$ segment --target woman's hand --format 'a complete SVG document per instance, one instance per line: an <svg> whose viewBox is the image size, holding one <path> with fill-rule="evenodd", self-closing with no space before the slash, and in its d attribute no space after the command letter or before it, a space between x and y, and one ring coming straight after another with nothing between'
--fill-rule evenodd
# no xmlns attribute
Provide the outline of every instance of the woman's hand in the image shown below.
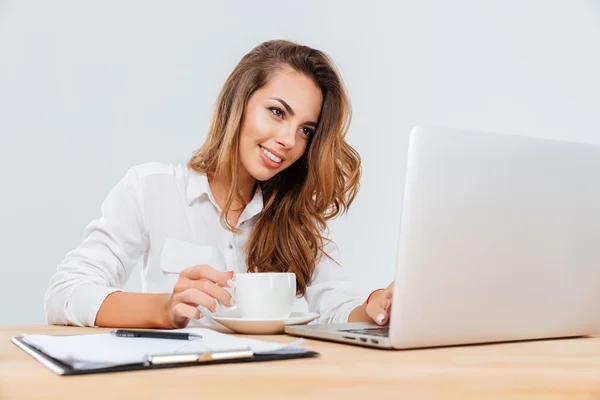
<svg viewBox="0 0 600 400"><path fill-rule="evenodd" d="M207 265L198 265L182 270L170 296L167 299L165 305L166 325L170 328L181 328L186 327L191 319L198 319L202 316L197 306L202 306L214 312L216 311L216 301L227 306L233 306L233 300L231 296L223 287L229 287L233 275L233 271L221 272Z"/></svg>
<svg viewBox="0 0 600 400"><path fill-rule="evenodd" d="M379 325L383 325L388 322L392 301L394 282L393 282L385 289L374 292L368 300L366 307L367 315L375 321Z"/></svg>

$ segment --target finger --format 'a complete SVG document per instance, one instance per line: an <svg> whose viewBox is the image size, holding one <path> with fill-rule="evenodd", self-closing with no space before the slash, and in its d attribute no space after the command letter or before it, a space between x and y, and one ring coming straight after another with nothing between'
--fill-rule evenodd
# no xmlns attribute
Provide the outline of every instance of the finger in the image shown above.
<svg viewBox="0 0 600 400"><path fill-rule="evenodd" d="M216 312L216 302L214 298L207 294L201 291L196 288L190 288L178 294L175 300L179 303L185 303L191 306L202 306L208 309L213 312Z"/></svg>
<svg viewBox="0 0 600 400"><path fill-rule="evenodd" d="M195 319L199 319L201 315L200 310L195 306L191 304L181 303L177 303L174 307L175 314L176 318Z"/></svg>
<svg viewBox="0 0 600 400"><path fill-rule="evenodd" d="M198 265L187 268L181 271L180 275L189 279L196 280L204 278L216 283L224 287L228 287L228 282L233 276L233 271L222 272L208 265Z"/></svg>
<svg viewBox="0 0 600 400"><path fill-rule="evenodd" d="M174 317L177 327L185 327L191 319L200 319L200 312L197 307L187 304L183 303L179 303L174 306Z"/></svg>
<svg viewBox="0 0 600 400"><path fill-rule="evenodd" d="M383 325L387 323L388 317L388 313L385 309L381 308L379 308L374 314L374 316L372 316L373 320L379 325Z"/></svg>
<svg viewBox="0 0 600 400"><path fill-rule="evenodd" d="M387 312L391 308L393 295L392 294L391 292L387 292L387 290L384 294L384 307L383 307Z"/></svg>
<svg viewBox="0 0 600 400"><path fill-rule="evenodd" d="M389 314L388 310L391 303L390 299L385 295L376 300L378 301L370 302L368 312L369 316L379 325L384 325L388 320Z"/></svg>
<svg viewBox="0 0 600 400"><path fill-rule="evenodd" d="M190 281L192 287L198 290L207 294L218 301L222 304L230 307L234 305L234 301L230 293L215 283L205 279L195 280Z"/></svg>

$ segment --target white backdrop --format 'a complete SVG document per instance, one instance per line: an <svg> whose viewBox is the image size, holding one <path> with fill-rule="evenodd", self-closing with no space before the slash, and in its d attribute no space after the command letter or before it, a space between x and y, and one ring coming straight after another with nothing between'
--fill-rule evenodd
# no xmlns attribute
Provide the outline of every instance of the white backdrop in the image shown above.
<svg viewBox="0 0 600 400"><path fill-rule="evenodd" d="M215 99L223 81L244 53L264 40L283 38L314 46L330 54L341 70L352 98L355 113L349 139L364 159L364 176L360 193L349 215L331 226L342 253L342 261L361 293L385 285L392 279L408 132L413 125L422 123L591 142L600 142L600 2L591 0L420 1L304 1L300 2L242 1L108 1L92 3L76 1L0 1L0 251L2 267L0 282L0 324L44 323L43 297L47 282L64 255L81 241L84 226L99 215L101 201L130 166L148 161L185 162L204 137ZM137 291L140 287L137 272L126 288Z"/></svg>

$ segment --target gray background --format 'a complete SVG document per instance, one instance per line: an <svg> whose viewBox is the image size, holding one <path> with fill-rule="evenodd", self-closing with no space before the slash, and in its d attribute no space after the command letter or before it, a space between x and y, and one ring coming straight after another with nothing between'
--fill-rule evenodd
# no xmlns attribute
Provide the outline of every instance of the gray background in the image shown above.
<svg viewBox="0 0 600 400"><path fill-rule="evenodd" d="M363 157L364 173L361 191L349 215L332 224L332 230L342 250L342 261L363 294L392 280L408 133L413 125L422 123L600 143L600 2L588 0L420 1L204 1L117 1L90 2L58 1L0 1L0 263L0 324L44 324L43 297L48 280L66 253L80 242L84 227L99 214L101 201L131 165L151 161L184 162L202 142L219 88L242 55L264 40L283 38L316 47L330 54L340 68L352 98L355 115L348 139ZM135 272L126 289L140 290L139 276Z"/></svg>

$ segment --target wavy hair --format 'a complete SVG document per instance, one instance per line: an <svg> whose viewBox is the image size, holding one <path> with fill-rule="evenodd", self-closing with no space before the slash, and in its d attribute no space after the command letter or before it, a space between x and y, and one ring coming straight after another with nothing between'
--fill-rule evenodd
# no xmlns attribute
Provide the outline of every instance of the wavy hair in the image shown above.
<svg viewBox="0 0 600 400"><path fill-rule="evenodd" d="M260 182L264 206L251 233L245 249L248 272L292 272L296 273L298 294L304 295L317 265L323 254L330 257L323 249L329 240L325 235L328 221L347 211L358 191L361 172L361 160L359 155L345 140L351 117L351 105L339 73L330 58L319 50L287 41L277 40L261 43L242 58L225 82L218 97L206 140L188 162L188 167L199 173L216 174L230 184L229 191L221 216L221 222L226 229L236 232L226 219L235 198L245 205L237 180L239 164L239 135L247 102L255 91L265 85L273 74L282 69L288 67L312 79L322 92L323 100L318 125L303 155L293 164L267 181Z"/></svg>

